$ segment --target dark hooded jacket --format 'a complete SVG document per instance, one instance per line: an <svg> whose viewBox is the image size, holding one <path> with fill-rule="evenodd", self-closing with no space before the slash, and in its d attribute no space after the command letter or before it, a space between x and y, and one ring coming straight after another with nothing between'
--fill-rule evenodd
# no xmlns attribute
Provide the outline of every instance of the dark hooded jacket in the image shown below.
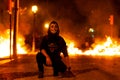
<svg viewBox="0 0 120 80"><path fill-rule="evenodd" d="M47 53L50 57L52 59L61 59L60 55L61 51L65 57L68 56L66 42L65 41L59 34L60 30L59 32L59 27L57 23L58 22L52 21L49 26L50 27L51 24L57 24L58 30L55 34L53 34L51 33L49 28L48 29L48 35L45 35L42 40L40 47L40 51L41 49L45 49Z"/></svg>

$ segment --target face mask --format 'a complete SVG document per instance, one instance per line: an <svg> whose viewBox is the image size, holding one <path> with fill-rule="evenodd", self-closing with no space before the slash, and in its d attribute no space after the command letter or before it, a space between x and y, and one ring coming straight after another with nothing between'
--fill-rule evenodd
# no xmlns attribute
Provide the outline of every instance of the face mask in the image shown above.
<svg viewBox="0 0 120 80"><path fill-rule="evenodd" d="M58 26L55 24L51 24L50 27L50 31L53 35L54 34L58 31Z"/></svg>

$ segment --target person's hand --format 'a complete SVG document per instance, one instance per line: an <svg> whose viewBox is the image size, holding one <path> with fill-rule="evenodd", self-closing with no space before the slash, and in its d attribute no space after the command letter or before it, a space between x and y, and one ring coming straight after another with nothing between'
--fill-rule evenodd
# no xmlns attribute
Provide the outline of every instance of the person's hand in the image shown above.
<svg viewBox="0 0 120 80"><path fill-rule="evenodd" d="M50 58L48 57L46 57L46 65L51 66L52 64L52 62Z"/></svg>
<svg viewBox="0 0 120 80"><path fill-rule="evenodd" d="M71 69L71 67L66 68L68 69L69 72Z"/></svg>

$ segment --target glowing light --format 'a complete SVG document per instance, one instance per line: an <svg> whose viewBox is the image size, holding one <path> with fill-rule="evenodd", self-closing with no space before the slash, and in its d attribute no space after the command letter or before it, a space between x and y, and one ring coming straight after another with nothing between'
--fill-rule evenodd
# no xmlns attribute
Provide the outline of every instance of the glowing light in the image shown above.
<svg viewBox="0 0 120 80"><path fill-rule="evenodd" d="M89 32L94 32L94 30L95 29L91 28L90 27Z"/></svg>
<svg viewBox="0 0 120 80"><path fill-rule="evenodd" d="M32 8L32 12L35 13L37 12L38 8L36 5L33 5Z"/></svg>
<svg viewBox="0 0 120 80"><path fill-rule="evenodd" d="M45 23L44 27L47 29L48 29L49 25L48 23Z"/></svg>

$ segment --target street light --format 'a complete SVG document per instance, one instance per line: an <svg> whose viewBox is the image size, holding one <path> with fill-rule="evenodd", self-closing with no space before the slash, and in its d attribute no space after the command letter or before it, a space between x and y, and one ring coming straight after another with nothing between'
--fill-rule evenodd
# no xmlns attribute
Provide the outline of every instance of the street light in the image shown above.
<svg viewBox="0 0 120 80"><path fill-rule="evenodd" d="M47 23L45 23L44 26L47 30L49 26L49 24Z"/></svg>
<svg viewBox="0 0 120 80"><path fill-rule="evenodd" d="M32 6L32 11L35 15L36 13L38 9L39 8L35 5Z"/></svg>
<svg viewBox="0 0 120 80"><path fill-rule="evenodd" d="M35 50L35 29L34 28L36 27L35 24L35 19L36 13L38 9L39 8L35 5L32 6L32 10L34 17L33 22L33 35L32 48L33 53Z"/></svg>

